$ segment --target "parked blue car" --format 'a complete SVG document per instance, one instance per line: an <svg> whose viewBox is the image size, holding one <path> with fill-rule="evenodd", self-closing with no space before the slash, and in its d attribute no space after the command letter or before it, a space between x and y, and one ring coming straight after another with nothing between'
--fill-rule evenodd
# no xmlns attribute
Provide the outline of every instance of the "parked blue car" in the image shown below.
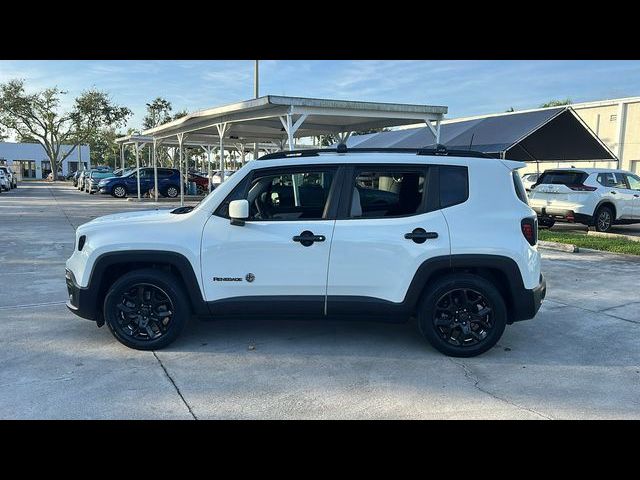
<svg viewBox="0 0 640 480"><path fill-rule="evenodd" d="M98 191L103 194L109 194L117 198L123 198L129 195L137 195L137 186L136 169L129 172L125 172L122 176L103 179L98 183ZM180 190L180 173L178 169L158 168L158 193L163 196L173 198L178 197ZM140 168L140 185L141 195L145 194L154 188L154 168Z"/></svg>

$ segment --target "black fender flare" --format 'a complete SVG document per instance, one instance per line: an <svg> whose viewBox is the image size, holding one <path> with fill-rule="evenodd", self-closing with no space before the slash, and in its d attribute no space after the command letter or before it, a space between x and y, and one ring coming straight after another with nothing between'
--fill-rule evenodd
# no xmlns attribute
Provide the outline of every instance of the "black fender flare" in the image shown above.
<svg viewBox="0 0 640 480"><path fill-rule="evenodd" d="M407 310L414 311L418 304L423 293L429 286L430 280L435 274L450 273L466 268L473 269L482 269L498 270L504 277L506 281L504 287L506 296L505 301L515 317L521 316L518 311L521 299L527 295L520 270L516 261L509 257L499 255L483 254L459 254L455 255L434 257L423 262L415 273L402 303Z"/></svg>
<svg viewBox="0 0 640 480"><path fill-rule="evenodd" d="M130 250L109 252L102 254L95 260L90 275L88 284L86 288L89 298L93 298L94 304L99 302L99 295L105 292L104 275L109 267L120 264L138 264L142 267L152 265L173 267L178 273L184 283L185 292L190 300L194 313L198 315L208 315L209 311L206 303L203 298L200 286L197 280L196 274L189 260L183 255L177 252L161 250ZM96 306L101 309L101 304Z"/></svg>

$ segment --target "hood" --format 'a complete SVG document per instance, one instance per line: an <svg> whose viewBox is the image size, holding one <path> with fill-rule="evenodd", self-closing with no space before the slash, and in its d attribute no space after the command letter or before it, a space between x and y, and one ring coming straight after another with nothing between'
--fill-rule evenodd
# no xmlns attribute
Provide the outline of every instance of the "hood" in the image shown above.
<svg viewBox="0 0 640 480"><path fill-rule="evenodd" d="M113 214L99 217L88 222L80 226L79 229L90 229L94 227L109 226L115 226L120 224L125 225L167 221L175 219L176 215L171 213L173 209L152 210L128 212Z"/></svg>

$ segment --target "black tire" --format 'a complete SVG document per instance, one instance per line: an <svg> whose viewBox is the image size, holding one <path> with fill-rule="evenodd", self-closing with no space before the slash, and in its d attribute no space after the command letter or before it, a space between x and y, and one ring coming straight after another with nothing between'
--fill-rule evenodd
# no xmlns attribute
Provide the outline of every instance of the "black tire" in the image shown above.
<svg viewBox="0 0 640 480"><path fill-rule="evenodd" d="M120 184L116 184L112 189L112 195L116 198L125 198L127 195L127 191L125 186Z"/></svg>
<svg viewBox="0 0 640 480"><path fill-rule="evenodd" d="M539 227L541 227L549 229L553 227L555 223L555 219L551 218L539 218L538 225L539 223Z"/></svg>
<svg viewBox="0 0 640 480"><path fill-rule="evenodd" d="M424 293L419 306L418 315L418 323L420 331L433 347L446 355L454 357L471 357L479 355L492 348L501 338L507 323L507 311L503 297L493 283L476 275L464 273L448 275L439 279ZM436 326L436 321L442 322L445 309L440 308L448 302L455 309L457 305L448 300L448 293L452 293L454 301L457 294L451 292L460 292L465 291L468 296L475 296L476 301L481 298L472 308L480 308L477 313L489 307L489 312L481 317L482 321L475 321L475 315L470 316L465 312L459 314L466 316L457 318L456 322L461 320L465 322L464 326L460 323L454 323L459 326L452 328L445 326ZM465 339L474 333L481 339L471 338L469 342L456 340L461 337ZM461 328L469 329L469 333L465 334Z"/></svg>
<svg viewBox="0 0 640 480"><path fill-rule="evenodd" d="M594 217L594 222L596 231L601 232L608 232L613 224L614 220L614 216L612 208L606 205L598 207Z"/></svg>
<svg viewBox="0 0 640 480"><path fill-rule="evenodd" d="M179 187L174 185L169 185L165 190L163 194L166 197L171 198L175 198L179 196Z"/></svg>
<svg viewBox="0 0 640 480"><path fill-rule="evenodd" d="M177 338L185 326L191 314L189 300L176 277L166 272L156 269L142 269L130 272L118 279L110 288L104 300L103 311L105 322L111 332L117 340L126 346L139 350L156 350L167 346ZM160 333L156 338L152 338L140 328L140 317L136 314L126 313L121 309L125 307L131 309L125 305L126 296L132 289L136 292L141 284L145 293L149 290L161 291L170 301L171 308L161 313L170 313L166 327L166 331L162 331L158 328L157 332L153 331L153 326L158 327L158 323L148 322L153 333ZM130 315L137 316L139 320L131 320ZM137 328L137 335L130 329Z"/></svg>

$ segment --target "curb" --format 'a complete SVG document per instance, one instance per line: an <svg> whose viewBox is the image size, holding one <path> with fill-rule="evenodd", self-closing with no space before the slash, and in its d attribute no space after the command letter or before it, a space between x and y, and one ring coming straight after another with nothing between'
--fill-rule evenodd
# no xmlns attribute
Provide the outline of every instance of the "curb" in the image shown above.
<svg viewBox="0 0 640 480"><path fill-rule="evenodd" d="M632 241L636 242L640 242L640 237L621 234L610 233L587 230L587 235L605 238L620 239Z"/></svg>
<svg viewBox="0 0 640 480"><path fill-rule="evenodd" d="M568 244L555 242L546 241L538 240L538 246L545 249L574 253L578 253L580 250L576 245L572 244Z"/></svg>

